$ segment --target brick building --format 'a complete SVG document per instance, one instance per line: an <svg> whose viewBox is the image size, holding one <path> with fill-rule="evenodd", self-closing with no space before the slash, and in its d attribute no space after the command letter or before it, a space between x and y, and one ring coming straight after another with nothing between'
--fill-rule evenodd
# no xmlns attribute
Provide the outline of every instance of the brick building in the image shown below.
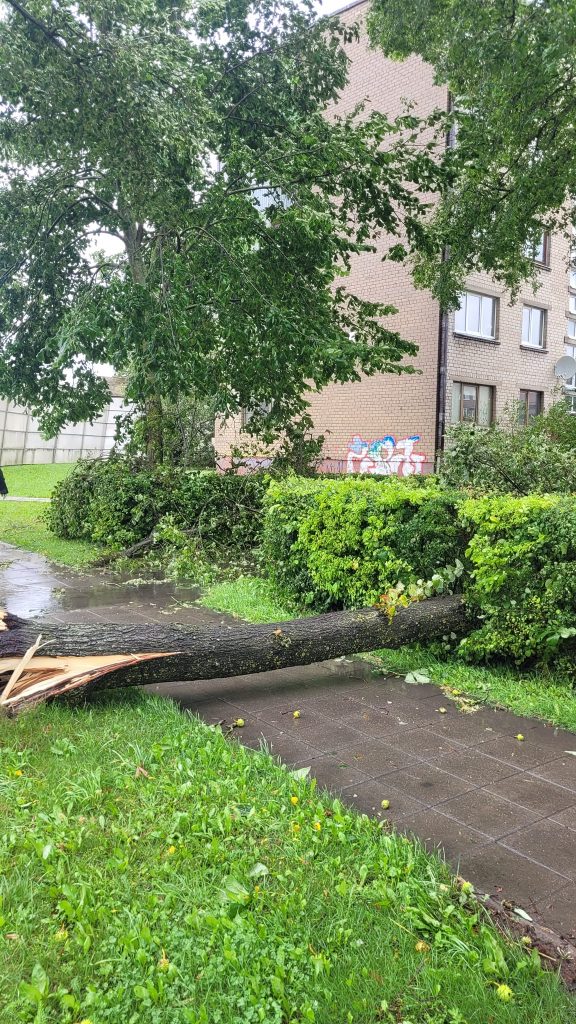
<svg viewBox="0 0 576 1024"><path fill-rule="evenodd" d="M462 420L486 424L500 416L513 401L522 401L527 418L546 407L559 387L554 366L563 355L576 356L576 271L569 272L568 243L562 235L544 236L535 255L541 287L535 293L531 284L524 284L514 305L506 294L486 273L476 273L468 279L460 310L444 316L432 294L414 287L408 267L381 261L389 243L386 237L377 242L377 252L354 257L349 280L349 290L367 299L394 305L399 312L385 323L420 347L413 364L420 373L400 376L384 374L363 378L360 382L328 386L320 395L312 395L310 410L317 432L326 435L324 470L408 475L432 470L447 424ZM448 89L434 85L432 68L415 56L401 63L387 60L381 52L370 49L365 31L357 42L349 43L350 69L349 82L337 106L339 112L346 113L367 98L372 107L393 117L404 113L406 99L413 104L413 113L423 116L448 104ZM215 444L221 466L226 465L231 445L244 446L241 416L216 430ZM364 24L369 0L359 0L339 14L344 22Z"/></svg>

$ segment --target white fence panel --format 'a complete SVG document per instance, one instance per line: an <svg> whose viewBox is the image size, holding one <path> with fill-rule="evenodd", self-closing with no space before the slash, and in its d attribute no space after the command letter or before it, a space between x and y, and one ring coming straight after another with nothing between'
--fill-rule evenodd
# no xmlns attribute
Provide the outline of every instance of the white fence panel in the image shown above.
<svg viewBox="0 0 576 1024"><path fill-rule="evenodd" d="M129 411L130 406L115 396L99 417L91 423L67 425L57 436L46 441L40 434L37 421L23 408L0 399L0 465L8 466L13 465L57 462L62 463L72 462L82 457L97 457L107 455L113 447L116 427L116 417Z"/></svg>

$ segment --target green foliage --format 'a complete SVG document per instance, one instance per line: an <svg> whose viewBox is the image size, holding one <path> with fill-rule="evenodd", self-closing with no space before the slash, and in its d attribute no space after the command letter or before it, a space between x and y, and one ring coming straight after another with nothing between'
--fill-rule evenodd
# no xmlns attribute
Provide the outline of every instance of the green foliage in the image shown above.
<svg viewBox="0 0 576 1024"><path fill-rule="evenodd" d="M316 475L321 459L325 436L314 433L313 422L309 414L305 414L286 424L279 439L273 444L269 444L274 438L256 418L250 420L245 429L247 433L257 434L258 439L255 443L231 448L233 467L239 469L254 459L258 465L263 461L270 464L266 467L271 476L282 477L290 473L303 477Z"/></svg>
<svg viewBox="0 0 576 1024"><path fill-rule="evenodd" d="M116 693L75 711L58 704L0 723L0 928L1 1024L73 1024L78 1021L159 1024L281 1024L318 1024L411 1021L421 1024L568 1024L573 1015L573 1003L553 972L543 971L537 955L499 934L467 886L458 885L445 866L416 843L316 792L313 783L280 767L267 754L251 752L157 697ZM514 998L505 1005L496 996L496 984L508 984Z"/></svg>
<svg viewBox="0 0 576 1024"><path fill-rule="evenodd" d="M213 443L217 407L214 398L201 398L191 394L176 400L159 399L159 412L161 416L162 443L158 461L167 466L182 468L206 469L215 467L215 454ZM139 461L148 457L149 423L147 418L136 411L123 418L117 438L122 444L121 452Z"/></svg>
<svg viewBox="0 0 576 1024"><path fill-rule="evenodd" d="M466 275L481 266L511 290L535 272L530 250L545 227L562 228L574 218L576 167L570 156L576 144L576 127L573 115L576 93L572 68L576 7L571 0L385 0L372 0L370 23L372 41L390 55L403 57L416 52L435 68L437 82L448 85L453 111L448 117L441 111L431 119L444 127L457 126L456 146L446 152L443 162L447 175L442 200L420 239L419 281L433 288L445 303L454 303Z"/></svg>
<svg viewBox="0 0 576 1024"><path fill-rule="evenodd" d="M127 547L150 535L167 515L172 518L164 523L164 539L181 546L182 531L186 531L189 540L206 548L249 549L257 544L261 531L262 500L268 480L261 474L244 476L158 467L152 470L142 468L127 459L115 459L79 462L72 473L56 487L48 513L50 527L58 537L91 539L113 548Z"/></svg>
<svg viewBox="0 0 576 1024"><path fill-rule="evenodd" d="M158 521L170 508L173 497L174 475L160 467L149 471L137 467L128 461L117 459L91 461L82 459L68 477L56 486L47 514L50 527L57 536L69 539L87 539L117 548L127 547L150 534Z"/></svg>
<svg viewBox="0 0 576 1024"><path fill-rule="evenodd" d="M576 634L576 504L572 497L533 495L525 498L497 497L466 501L461 508L461 519L472 535L467 553L472 569L465 591L467 603L481 620L482 625L462 641L461 650L466 656L486 659L509 658L518 663L561 661L573 651Z"/></svg>
<svg viewBox="0 0 576 1024"><path fill-rule="evenodd" d="M502 421L489 428L475 427L460 423L447 430L447 444L441 461L440 478L443 485L450 488L467 487L479 492L496 491L519 494L560 492L565 493L576 492L576 417L568 412L565 401L558 401L544 414L527 426L519 425L517 413L513 412Z"/></svg>
<svg viewBox="0 0 576 1024"><path fill-rule="evenodd" d="M437 570L454 563L464 552L467 537L457 519L457 498L452 494L442 492L434 482L346 478L303 481L295 479L272 483L265 499L264 559L272 579L284 597L301 605L324 609L355 606L376 602L380 595L400 581L405 584L430 579Z"/></svg>
<svg viewBox="0 0 576 1024"><path fill-rule="evenodd" d="M431 153L410 141L411 115L392 122L384 114L359 108L340 117L325 114L346 84L348 60L342 43L357 33L334 18L319 19L311 1L265 0L233 3L151 0L130 4L93 0L86 11L70 0L52 7L43 0L27 0L26 7L10 3L0 21L0 150L4 172L0 181L0 338L0 393L27 405L51 434L64 422L91 419L108 401L107 383L95 373L94 363L108 362L129 378L127 395L147 417L149 460L162 461L163 405L193 393L199 398L213 398L222 415L273 403L267 426L279 429L306 408L306 388L359 379L359 373L401 372L417 348L383 324L392 307L363 299L344 287L351 256L371 250L377 235L414 234L427 208L413 182L427 195L437 187L438 168ZM112 235L116 252L99 248Z"/></svg>

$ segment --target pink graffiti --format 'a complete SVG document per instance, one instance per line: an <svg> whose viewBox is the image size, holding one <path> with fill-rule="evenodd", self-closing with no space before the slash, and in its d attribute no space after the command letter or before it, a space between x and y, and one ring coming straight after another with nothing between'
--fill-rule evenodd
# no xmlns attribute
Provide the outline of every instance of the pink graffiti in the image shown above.
<svg viewBox="0 0 576 1024"><path fill-rule="evenodd" d="M414 446L420 439L419 434L403 438L397 441L391 434L370 442L364 440L356 435L348 444L347 473L363 473L375 475L396 476L405 477L423 473L423 466L426 461L426 455L414 452Z"/></svg>

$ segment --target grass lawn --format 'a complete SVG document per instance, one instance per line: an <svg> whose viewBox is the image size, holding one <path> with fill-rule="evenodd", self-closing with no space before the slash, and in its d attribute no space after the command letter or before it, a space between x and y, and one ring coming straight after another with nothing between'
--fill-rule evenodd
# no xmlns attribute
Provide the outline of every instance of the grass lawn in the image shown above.
<svg viewBox="0 0 576 1024"><path fill-rule="evenodd" d="M576 732L576 691L568 680L557 674L525 673L509 668L494 667L486 668L467 664L454 658L439 659L427 653L424 648L407 648L396 651L392 650L374 652L385 670L402 674L419 671L430 677L431 681L489 704L500 705L518 714L540 718ZM224 582L207 589L200 603L219 611L229 612L253 622L270 622L295 617L275 599L273 590L267 581L253 577L242 577L235 581Z"/></svg>
<svg viewBox="0 0 576 1024"><path fill-rule="evenodd" d="M32 503L0 502L0 540L13 544L28 550L40 553L56 562L76 567L86 566L102 551L97 545L88 542L62 540L50 532L44 518L47 505Z"/></svg>
<svg viewBox="0 0 576 1024"><path fill-rule="evenodd" d="M4 473L10 495L20 497L50 497L55 484L66 477L74 467L74 462L65 464L29 465L4 467Z"/></svg>
<svg viewBox="0 0 576 1024"><path fill-rule="evenodd" d="M106 695L87 708L46 707L0 723L0 976L2 1024L141 1024L399 1024L569 1024L575 1007L554 976L541 970L537 955L499 937L467 891L454 882L444 866L416 845L315 791L312 784L277 766L266 754L250 752L159 698L132 692Z"/></svg>
<svg viewBox="0 0 576 1024"><path fill-rule="evenodd" d="M234 580L219 582L208 587L198 602L203 606L219 611L228 613L250 622L260 623L265 622L285 621L294 618L295 614L281 605L275 596L271 584L262 578L250 576L241 576Z"/></svg>

